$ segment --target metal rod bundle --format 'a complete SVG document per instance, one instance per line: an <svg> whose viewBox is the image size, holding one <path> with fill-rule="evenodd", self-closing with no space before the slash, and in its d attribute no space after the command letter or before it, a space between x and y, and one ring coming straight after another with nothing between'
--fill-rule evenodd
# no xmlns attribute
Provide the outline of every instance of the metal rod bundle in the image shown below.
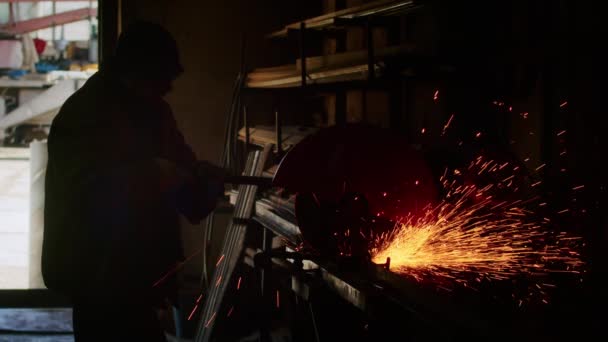
<svg viewBox="0 0 608 342"><path fill-rule="evenodd" d="M226 291L242 250L247 227L246 222L251 216L258 186L256 185L240 185L235 207L233 219L227 228L223 246L221 251L223 258L223 262L219 263L215 269L213 277L209 283L208 291L203 308L203 311L199 322L197 335L195 339L196 342L206 342L210 340L213 327L222 303L222 299ZM246 164L245 171L245 175L258 177L262 174L265 163L271 151L271 144L265 146L264 151L254 151L249 153Z"/></svg>

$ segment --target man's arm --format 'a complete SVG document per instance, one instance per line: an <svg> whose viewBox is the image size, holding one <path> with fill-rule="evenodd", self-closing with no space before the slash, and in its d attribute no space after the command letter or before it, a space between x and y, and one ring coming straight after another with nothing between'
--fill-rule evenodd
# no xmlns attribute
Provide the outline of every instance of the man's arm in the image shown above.
<svg viewBox="0 0 608 342"><path fill-rule="evenodd" d="M175 120L169 106L165 104L161 121L162 130L161 151L161 157L167 160L175 163L177 172L182 176L183 182L182 186L177 194L177 202L178 210L192 223L197 223L209 214L215 207L218 197L222 195L224 190L223 185L222 169L212 166L210 163L197 161L196 156L188 144L187 145L183 136L177 127Z"/></svg>

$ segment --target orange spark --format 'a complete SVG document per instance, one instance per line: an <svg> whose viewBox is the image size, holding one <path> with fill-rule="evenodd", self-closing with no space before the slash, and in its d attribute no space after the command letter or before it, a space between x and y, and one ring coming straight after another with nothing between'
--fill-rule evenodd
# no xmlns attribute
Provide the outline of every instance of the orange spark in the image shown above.
<svg viewBox="0 0 608 342"><path fill-rule="evenodd" d="M564 102L560 104L560 106L561 108L565 107L568 103L569 102L565 101Z"/></svg>
<svg viewBox="0 0 608 342"><path fill-rule="evenodd" d="M464 188L451 185L451 192L455 195L451 201L445 199L434 207L429 207L421 217L408 216L396 225L389 233L373 236L370 251L374 263L383 264L390 256L392 272L411 276L418 280L440 277L459 280L464 286L468 282L458 276L464 274L476 274L477 279L500 280L510 279L522 274L544 274L555 271L573 273L584 264L578 256L571 253L572 249L565 244L565 236L555 236L542 221L536 220L530 211L517 205L526 203L521 200L505 201L495 205L488 193L492 188L492 184L481 189L473 185ZM564 264L571 266L570 270L563 271L554 269ZM575 242L581 239L577 237L571 237Z"/></svg>
<svg viewBox="0 0 608 342"><path fill-rule="evenodd" d="M439 100L438 99L439 90L437 90L434 92L433 99L435 101Z"/></svg>
<svg viewBox="0 0 608 342"><path fill-rule="evenodd" d="M446 123L443 128L443 130L442 134L445 134L445 132L449 127L454 117L454 114L452 114Z"/></svg>
<svg viewBox="0 0 608 342"><path fill-rule="evenodd" d="M223 253L217 262L216 265L216 267L219 266L220 262L221 263L225 256L224 255Z"/></svg>
<svg viewBox="0 0 608 342"><path fill-rule="evenodd" d="M560 136L566 133L566 130L563 130L558 133L557 132L557 136Z"/></svg>
<svg viewBox="0 0 608 342"><path fill-rule="evenodd" d="M240 289L242 277L239 277L238 279L237 286L237 290L238 290Z"/></svg>
<svg viewBox="0 0 608 342"><path fill-rule="evenodd" d="M222 276L220 275L217 280L216 282L216 286L217 288L220 284L222 279Z"/></svg>
<svg viewBox="0 0 608 342"><path fill-rule="evenodd" d="M547 164L542 164L535 169L537 171L538 171L545 167L546 165Z"/></svg>
<svg viewBox="0 0 608 342"><path fill-rule="evenodd" d="M212 316L207 322L205 326L205 328L208 328L210 324L214 319L216 315L216 312L214 312Z"/></svg>
<svg viewBox="0 0 608 342"><path fill-rule="evenodd" d="M571 189L574 190L576 190L574 191L581 189L582 189L586 186L582 185L578 185L580 186L576 186Z"/></svg>
<svg viewBox="0 0 608 342"><path fill-rule="evenodd" d="M177 263L174 267L169 270L159 279L152 285L152 287L156 287L162 283L170 276L178 271L188 262L194 257L200 253L202 252L202 247L196 251L188 257L181 262Z"/></svg>
<svg viewBox="0 0 608 342"><path fill-rule="evenodd" d="M227 315L227 317L230 317L233 312L234 308L234 306L232 306L228 312Z"/></svg>
<svg viewBox="0 0 608 342"><path fill-rule="evenodd" d="M421 134L425 134L426 130L427 129L423 128L421 130Z"/></svg>
<svg viewBox="0 0 608 342"><path fill-rule="evenodd" d="M197 303L189 315L187 319L189 321L191 320L198 307L199 304Z"/></svg>
<svg viewBox="0 0 608 342"><path fill-rule="evenodd" d="M481 132L477 132L475 136L477 138L479 138L481 136Z"/></svg>
<svg viewBox="0 0 608 342"><path fill-rule="evenodd" d="M280 308L280 293L278 289L276 292L276 307L279 308Z"/></svg>

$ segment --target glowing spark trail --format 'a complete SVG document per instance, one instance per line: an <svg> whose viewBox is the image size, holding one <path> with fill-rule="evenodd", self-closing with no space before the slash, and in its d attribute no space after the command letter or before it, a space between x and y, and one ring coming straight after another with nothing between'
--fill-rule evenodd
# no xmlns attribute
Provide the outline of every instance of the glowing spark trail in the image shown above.
<svg viewBox="0 0 608 342"><path fill-rule="evenodd" d="M471 275L479 283L482 279L493 280L502 280L511 279L519 275L545 275L555 272L577 273L583 265L578 253L573 247L581 238L556 234L547 227L549 220L539 220L528 210L521 206L529 201L495 201L489 192L496 184L491 184L480 189L474 185L458 185L443 178L442 182L448 193L444 200L434 207L429 206L422 217L407 217L400 222L389 232L373 236L370 252L373 262L383 265L390 256L392 272L411 276L418 280L441 278L455 280L467 286L467 274Z"/></svg>
<svg viewBox="0 0 608 342"><path fill-rule="evenodd" d="M208 328L211 322L214 320L217 313L218 312L214 312L212 316L207 322L205 326L205 328Z"/></svg>
<svg viewBox="0 0 608 342"><path fill-rule="evenodd" d="M219 265L223 260L225 256L223 253L220 258L218 260L216 264L216 267L219 266Z"/></svg>
<svg viewBox="0 0 608 342"><path fill-rule="evenodd" d="M454 114L452 114L444 126L442 132L442 134L445 134L446 131L449 127L451 123L454 118Z"/></svg>
<svg viewBox="0 0 608 342"><path fill-rule="evenodd" d="M152 287L156 287L163 283L164 281L172 275L177 272L187 263L193 258L197 255L202 252L202 248L200 248L197 250L192 254L181 262L177 263L173 268L168 271L159 279L152 285Z"/></svg>

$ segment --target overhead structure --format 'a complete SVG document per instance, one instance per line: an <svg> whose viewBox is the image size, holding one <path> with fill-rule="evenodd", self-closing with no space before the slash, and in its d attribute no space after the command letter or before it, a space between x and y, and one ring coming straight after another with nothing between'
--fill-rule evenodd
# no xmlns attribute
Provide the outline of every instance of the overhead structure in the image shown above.
<svg viewBox="0 0 608 342"><path fill-rule="evenodd" d="M79 88L83 85L86 79L67 79L59 82L46 90L38 96L28 102L23 104L0 119L0 135L6 129L38 118L42 116L48 116L50 121L58 111L61 106L67 99L71 95Z"/></svg>
<svg viewBox="0 0 608 342"><path fill-rule="evenodd" d="M3 25L0 26L0 32L15 35L23 34L51 27L57 25L61 25L88 19L97 16L97 8L83 8L80 9L63 12L52 15L15 22Z"/></svg>

